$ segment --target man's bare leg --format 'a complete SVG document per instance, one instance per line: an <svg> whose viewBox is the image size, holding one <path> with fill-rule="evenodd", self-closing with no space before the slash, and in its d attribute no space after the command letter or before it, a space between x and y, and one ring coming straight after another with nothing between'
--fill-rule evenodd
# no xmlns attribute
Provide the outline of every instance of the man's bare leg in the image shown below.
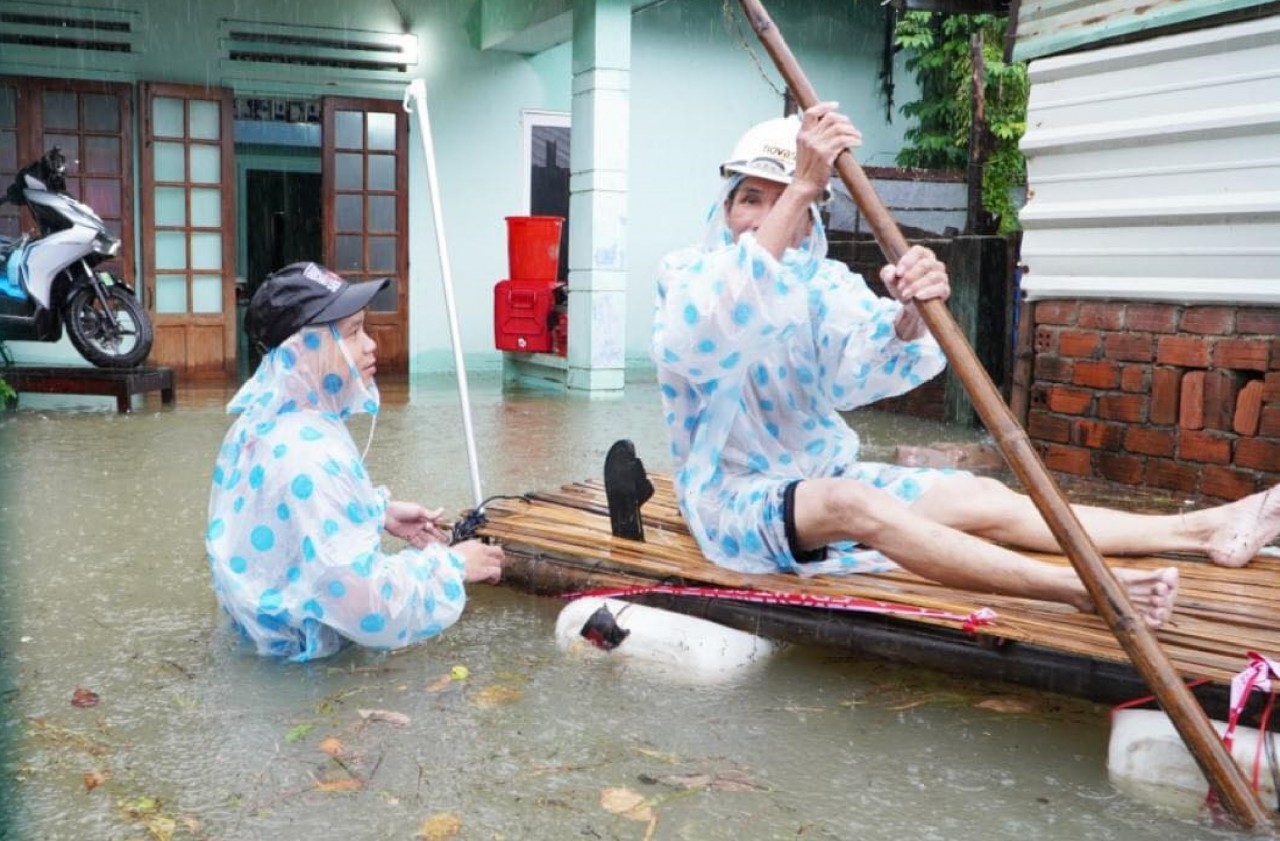
<svg viewBox="0 0 1280 841"><path fill-rule="evenodd" d="M795 493L795 527L803 548L812 548L848 539L877 549L909 571L950 587L1065 603L1083 611L1093 611L1093 603L1073 567L1036 561L918 514L892 496L863 483L846 479L820 479L800 482ZM1156 570L1113 569L1118 580L1126 587L1131 602L1150 627L1160 627L1172 612L1179 580L1175 567Z"/></svg>
<svg viewBox="0 0 1280 841"><path fill-rule="evenodd" d="M1114 555L1169 553L1201 554L1224 566L1242 566L1254 557L1260 548L1280 534L1280 487L1230 503L1196 511L1167 515L1142 515L1093 506L1073 505L1073 510L1101 553ZM1013 546L1038 551L1060 551L1057 543L1031 499L993 479L968 476L941 477L911 508L920 515L968 533Z"/></svg>

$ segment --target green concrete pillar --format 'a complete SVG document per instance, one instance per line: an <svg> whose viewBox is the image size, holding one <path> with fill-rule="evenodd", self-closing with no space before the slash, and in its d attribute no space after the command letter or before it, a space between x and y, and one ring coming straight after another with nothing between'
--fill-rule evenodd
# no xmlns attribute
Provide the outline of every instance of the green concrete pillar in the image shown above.
<svg viewBox="0 0 1280 841"><path fill-rule="evenodd" d="M631 5L629 0L574 0L573 25L570 185L570 212L573 227L569 251L568 344L566 384L569 388L596 391L621 390L624 384L626 305L626 237L629 147L629 86L631 43Z"/></svg>

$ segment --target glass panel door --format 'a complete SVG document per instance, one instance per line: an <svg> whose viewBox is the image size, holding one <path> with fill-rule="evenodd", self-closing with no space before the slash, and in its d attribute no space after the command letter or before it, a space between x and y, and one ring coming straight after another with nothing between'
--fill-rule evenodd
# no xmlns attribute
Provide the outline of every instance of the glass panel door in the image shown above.
<svg viewBox="0 0 1280 841"><path fill-rule="evenodd" d="M229 373L235 371L234 228L232 101L229 90L148 83L145 87L143 151L144 259L156 325L157 339L153 357L192 373Z"/></svg>
<svg viewBox="0 0 1280 841"><path fill-rule="evenodd" d="M392 281L371 303L369 321L379 345L379 366L388 370L407 369L408 257L407 232L407 119L399 101L326 98L324 102L324 146L322 180L325 211L325 264L353 283L387 277Z"/></svg>

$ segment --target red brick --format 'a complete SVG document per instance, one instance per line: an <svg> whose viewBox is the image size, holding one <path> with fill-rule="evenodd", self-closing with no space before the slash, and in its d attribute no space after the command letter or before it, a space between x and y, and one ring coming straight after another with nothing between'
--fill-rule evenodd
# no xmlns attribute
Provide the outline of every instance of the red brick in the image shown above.
<svg viewBox="0 0 1280 841"><path fill-rule="evenodd" d="M1071 300L1038 301L1035 310L1035 320L1037 324L1052 324L1067 325L1075 323L1078 309L1076 301Z"/></svg>
<svg viewBox="0 0 1280 841"><path fill-rule="evenodd" d="M1151 392L1152 397L1150 419L1152 423L1163 424L1177 423L1182 374L1179 369L1168 367L1158 367L1153 370Z"/></svg>
<svg viewBox="0 0 1280 841"><path fill-rule="evenodd" d="M1233 417L1232 428L1235 433L1244 436L1252 436L1257 434L1259 425L1262 406L1263 381L1259 378L1246 382L1239 392Z"/></svg>
<svg viewBox="0 0 1280 841"><path fill-rule="evenodd" d="M1272 343L1271 350L1271 361L1270 370L1280 370L1280 338L1276 338Z"/></svg>
<svg viewBox="0 0 1280 841"><path fill-rule="evenodd" d="M1136 426L1128 426L1126 430L1124 448L1130 452L1156 456L1172 456L1175 451L1176 435L1174 429Z"/></svg>
<svg viewBox="0 0 1280 841"><path fill-rule="evenodd" d="M1257 434L1264 436L1280 438L1280 406L1265 406L1260 413L1259 425Z"/></svg>
<svg viewBox="0 0 1280 841"><path fill-rule="evenodd" d="M1118 387L1120 379L1119 367L1116 363L1104 360L1080 360L1075 363L1072 384L1099 389L1113 389Z"/></svg>
<svg viewBox="0 0 1280 841"><path fill-rule="evenodd" d="M1098 471L1102 477L1112 481L1127 484L1139 484L1142 480L1144 465L1143 459L1131 456L1108 452L1102 452L1098 454Z"/></svg>
<svg viewBox="0 0 1280 841"><path fill-rule="evenodd" d="M1146 423L1148 416L1148 397L1143 395L1105 394L1098 397L1097 414L1101 419L1122 421L1133 423Z"/></svg>
<svg viewBox="0 0 1280 841"><path fill-rule="evenodd" d="M1178 307L1167 304L1149 304L1131 303L1126 306L1125 319L1125 325L1127 329L1160 333L1172 333L1176 331L1178 317Z"/></svg>
<svg viewBox="0 0 1280 841"><path fill-rule="evenodd" d="M1249 334L1254 333L1272 336L1280 334L1280 306L1270 308L1248 308L1238 310L1236 318L1236 333L1241 334Z"/></svg>
<svg viewBox="0 0 1280 841"><path fill-rule="evenodd" d="M1161 336L1158 341L1156 361L1160 364L1197 368L1208 368L1210 356L1208 343L1203 338L1182 336Z"/></svg>
<svg viewBox="0 0 1280 841"><path fill-rule="evenodd" d="M1030 388L1029 401L1030 408L1043 409L1047 409L1048 405L1049 391L1050 387L1037 383L1033 383Z"/></svg>
<svg viewBox="0 0 1280 841"><path fill-rule="evenodd" d="M1105 330L1119 330L1123 326L1124 312L1124 305L1119 303L1090 301L1080 303L1079 311L1076 323L1080 328L1095 328Z"/></svg>
<svg viewBox="0 0 1280 841"><path fill-rule="evenodd" d="M1062 330L1058 336L1058 353L1063 356L1091 358L1096 356L1102 342L1100 333L1075 330Z"/></svg>
<svg viewBox="0 0 1280 841"><path fill-rule="evenodd" d="M1212 465L1206 465L1202 471L1200 492L1207 496L1227 500L1235 500L1253 493L1261 489L1257 477L1252 473L1231 468Z"/></svg>
<svg viewBox="0 0 1280 841"><path fill-rule="evenodd" d="M1213 369L1205 372L1203 403L1203 425L1205 429L1231 430L1238 393L1244 382L1244 376L1236 371L1221 369Z"/></svg>
<svg viewBox="0 0 1280 841"><path fill-rule="evenodd" d="M1280 441L1256 438L1241 438L1237 444L1234 462L1237 466L1274 472L1280 470Z"/></svg>
<svg viewBox="0 0 1280 841"><path fill-rule="evenodd" d="M1046 353L1053 354L1057 354L1057 344L1058 332L1057 328L1040 326L1036 328L1034 336L1034 351L1038 354L1042 354Z"/></svg>
<svg viewBox="0 0 1280 841"><path fill-rule="evenodd" d="M1104 343L1104 357L1118 361L1141 362L1151 362L1154 356L1154 339L1149 333L1112 333L1105 336Z"/></svg>
<svg viewBox="0 0 1280 841"><path fill-rule="evenodd" d="M1227 307L1202 307L1198 306L1185 309L1180 321L1180 327L1183 331L1200 334L1223 335L1230 335L1235 330L1235 310Z"/></svg>
<svg viewBox="0 0 1280 841"><path fill-rule="evenodd" d="M1144 365L1124 365L1121 369L1121 390L1128 392L1139 392L1146 393L1151 390L1151 367Z"/></svg>
<svg viewBox="0 0 1280 841"><path fill-rule="evenodd" d="M1206 431L1185 430L1179 435L1178 458L1189 461L1229 464L1231 460L1231 448L1232 438L1226 434Z"/></svg>
<svg viewBox="0 0 1280 841"><path fill-rule="evenodd" d="M1199 482L1200 470L1198 466L1184 464L1177 462L1154 459L1150 459L1144 469L1144 484L1187 493L1195 493Z"/></svg>
<svg viewBox="0 0 1280 841"><path fill-rule="evenodd" d="M1185 374L1181 379L1179 410L1179 425L1185 429L1201 429L1204 425L1204 391L1205 371L1193 371Z"/></svg>
<svg viewBox="0 0 1280 841"><path fill-rule="evenodd" d="M1053 386L1048 389L1046 406L1049 410L1058 413L1076 415L1084 414L1092 408L1093 392L1083 389L1078 389L1061 386Z"/></svg>
<svg viewBox="0 0 1280 841"><path fill-rule="evenodd" d="M1047 468L1055 471L1085 476L1092 475L1091 453L1087 450L1055 444L1045 444L1042 450L1042 458Z"/></svg>
<svg viewBox="0 0 1280 841"><path fill-rule="evenodd" d="M1038 354L1035 358L1035 379L1040 380L1045 380L1053 382L1071 382L1074 370L1073 362L1062 357L1050 354Z"/></svg>
<svg viewBox="0 0 1280 841"><path fill-rule="evenodd" d="M1212 356L1214 367L1261 371L1267 371L1270 352L1269 342L1264 340L1223 339L1216 342L1213 348Z"/></svg>
<svg viewBox="0 0 1280 841"><path fill-rule="evenodd" d="M1126 427L1122 424L1116 423L1106 423L1090 419L1081 419L1072 423L1072 443L1092 449L1113 450L1119 450L1124 440Z"/></svg>
<svg viewBox="0 0 1280 841"><path fill-rule="evenodd" d="M1069 419L1037 409L1028 412L1027 432L1030 437L1039 440L1061 443L1069 442L1071 434L1071 423Z"/></svg>
<svg viewBox="0 0 1280 841"><path fill-rule="evenodd" d="M1264 403L1280 403L1280 373L1268 373L1264 378L1264 384L1263 399Z"/></svg>

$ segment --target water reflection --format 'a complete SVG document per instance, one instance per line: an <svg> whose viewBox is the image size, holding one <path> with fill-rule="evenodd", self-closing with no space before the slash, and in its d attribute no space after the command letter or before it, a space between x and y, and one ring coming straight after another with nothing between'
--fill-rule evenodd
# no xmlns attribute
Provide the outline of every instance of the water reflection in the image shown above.
<svg viewBox="0 0 1280 841"><path fill-rule="evenodd" d="M0 525L0 695L8 744L2 793L10 838L125 839L409 838L462 823L459 838L558 839L574 837L636 839L876 838L1141 839L1236 837L1138 804L1116 794L1105 778L1106 710L1059 698L1029 695L1030 712L1003 714L975 707L977 701L1018 691L793 648L726 687L685 686L560 655L552 638L559 602L478 587L463 620L440 640L391 656L348 650L330 661L303 666L264 661L243 649L217 618L201 545L211 458L228 423L221 410L229 391L182 391L175 409L148 402L129 417L89 402L87 412L30 408L0 420L7 490ZM666 445L653 384L633 384L623 398L598 400L544 391L508 391L480 376L471 385L484 493L517 493L595 476L612 441L630 436L651 470L666 466ZM443 380L389 385L368 460L372 475L401 495L460 510L472 498L456 391ZM958 432L891 417L869 416L858 421L872 457L886 457L895 440L926 443ZM651 814L641 821L601 806L602 790L626 788L645 798ZM97 693L97 706L72 705L77 687ZM464 681L449 677L456 664L470 672Z"/></svg>

